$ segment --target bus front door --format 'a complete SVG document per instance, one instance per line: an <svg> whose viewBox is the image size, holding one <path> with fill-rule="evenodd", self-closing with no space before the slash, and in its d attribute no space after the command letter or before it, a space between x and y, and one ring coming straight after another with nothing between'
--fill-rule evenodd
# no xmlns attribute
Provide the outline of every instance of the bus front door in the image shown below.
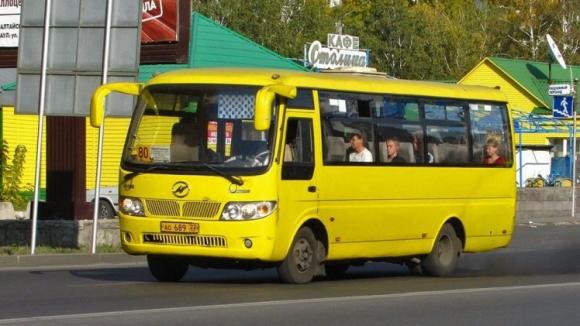
<svg viewBox="0 0 580 326"><path fill-rule="evenodd" d="M306 114L288 113L284 129L284 137L280 159L282 167L279 184L279 206L280 218L278 228L283 232L293 230L299 219L317 216L318 204L318 193L315 166L315 148L313 125L313 120ZM286 234L282 236L293 237L293 234Z"/></svg>

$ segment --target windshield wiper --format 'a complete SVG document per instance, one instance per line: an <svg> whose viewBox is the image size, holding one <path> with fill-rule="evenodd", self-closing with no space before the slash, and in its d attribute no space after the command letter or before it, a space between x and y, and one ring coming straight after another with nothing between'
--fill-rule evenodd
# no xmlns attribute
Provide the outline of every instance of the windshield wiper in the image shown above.
<svg viewBox="0 0 580 326"><path fill-rule="evenodd" d="M128 181L132 179L138 175L142 173L145 173L150 172L156 170L167 170L171 169L168 166L164 165L153 165L143 168L138 168L125 176L123 181Z"/></svg>
<svg viewBox="0 0 580 326"><path fill-rule="evenodd" d="M178 164L177 166L193 167L197 167L202 166L218 175L239 186L243 185L244 183L241 177L235 176L228 174L213 166L207 163L198 161L180 161L176 162L171 162L172 165Z"/></svg>
<svg viewBox="0 0 580 326"><path fill-rule="evenodd" d="M157 164L149 166L145 168L141 168L128 174L124 176L124 181L128 181L140 174L150 172L156 170L171 170L175 168L180 168L180 169L193 167L197 167L202 166L220 176L226 179L232 183L240 186L244 184L243 180L239 177L230 175L204 162L194 161L180 161L176 162L172 162L167 165L159 165Z"/></svg>

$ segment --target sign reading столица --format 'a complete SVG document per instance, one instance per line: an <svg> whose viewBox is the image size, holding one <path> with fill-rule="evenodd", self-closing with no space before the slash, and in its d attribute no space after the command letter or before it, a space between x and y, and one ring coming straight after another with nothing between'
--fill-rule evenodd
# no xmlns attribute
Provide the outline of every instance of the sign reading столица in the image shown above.
<svg viewBox="0 0 580 326"><path fill-rule="evenodd" d="M18 47L18 42L20 22L20 12L22 0L0 0L0 47Z"/></svg>

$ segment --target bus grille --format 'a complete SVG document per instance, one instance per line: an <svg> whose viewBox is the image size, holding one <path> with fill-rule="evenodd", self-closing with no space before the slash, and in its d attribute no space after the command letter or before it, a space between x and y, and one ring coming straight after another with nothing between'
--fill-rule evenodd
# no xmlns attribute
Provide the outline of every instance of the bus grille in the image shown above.
<svg viewBox="0 0 580 326"><path fill-rule="evenodd" d="M179 217L197 219L216 219L221 207L221 203L213 201L187 201L183 202L168 200L145 199L145 201L147 208L149 214L153 216L170 217Z"/></svg>
<svg viewBox="0 0 580 326"><path fill-rule="evenodd" d="M185 217L204 218L212 218L218 214L220 207L220 202L199 201L191 202L185 202L183 206L183 211L182 215Z"/></svg>
<svg viewBox="0 0 580 326"><path fill-rule="evenodd" d="M144 243L149 243L165 245L175 245L192 246L209 247L226 248L227 246L226 239L221 236L193 235L171 234L167 234L152 233L148 234L144 234L143 239Z"/></svg>
<svg viewBox="0 0 580 326"><path fill-rule="evenodd" d="M174 217L180 216L179 209L179 205L177 202L168 200L146 200L147 208L152 215L171 216L176 216Z"/></svg>

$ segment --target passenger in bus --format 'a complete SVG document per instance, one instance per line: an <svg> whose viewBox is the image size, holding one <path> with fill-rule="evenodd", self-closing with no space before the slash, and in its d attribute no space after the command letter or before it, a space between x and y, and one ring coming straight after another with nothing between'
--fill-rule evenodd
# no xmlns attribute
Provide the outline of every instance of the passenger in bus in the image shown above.
<svg viewBox="0 0 580 326"><path fill-rule="evenodd" d="M415 162L418 163L424 163L422 137L416 135L412 135L411 137L411 141L413 149L413 153L415 158Z"/></svg>
<svg viewBox="0 0 580 326"><path fill-rule="evenodd" d="M499 141L495 138L489 138L486 143L485 150L485 154L484 163L488 165L498 166L502 166L506 164L506 161L504 157L500 155L499 150Z"/></svg>
<svg viewBox="0 0 580 326"><path fill-rule="evenodd" d="M288 122L285 147L284 154L284 162L296 162L297 160L296 144L297 136L297 121L292 120Z"/></svg>
<svg viewBox="0 0 580 326"><path fill-rule="evenodd" d="M351 136L350 140L352 151L348 157L348 162L373 162L373 158L372 154L365 146L366 143L361 133L355 133Z"/></svg>
<svg viewBox="0 0 580 326"><path fill-rule="evenodd" d="M385 144L387 151L387 157L385 161L385 162L390 163L405 163L406 161L404 158L399 155L400 147L399 141L397 137L388 137L385 142Z"/></svg>

